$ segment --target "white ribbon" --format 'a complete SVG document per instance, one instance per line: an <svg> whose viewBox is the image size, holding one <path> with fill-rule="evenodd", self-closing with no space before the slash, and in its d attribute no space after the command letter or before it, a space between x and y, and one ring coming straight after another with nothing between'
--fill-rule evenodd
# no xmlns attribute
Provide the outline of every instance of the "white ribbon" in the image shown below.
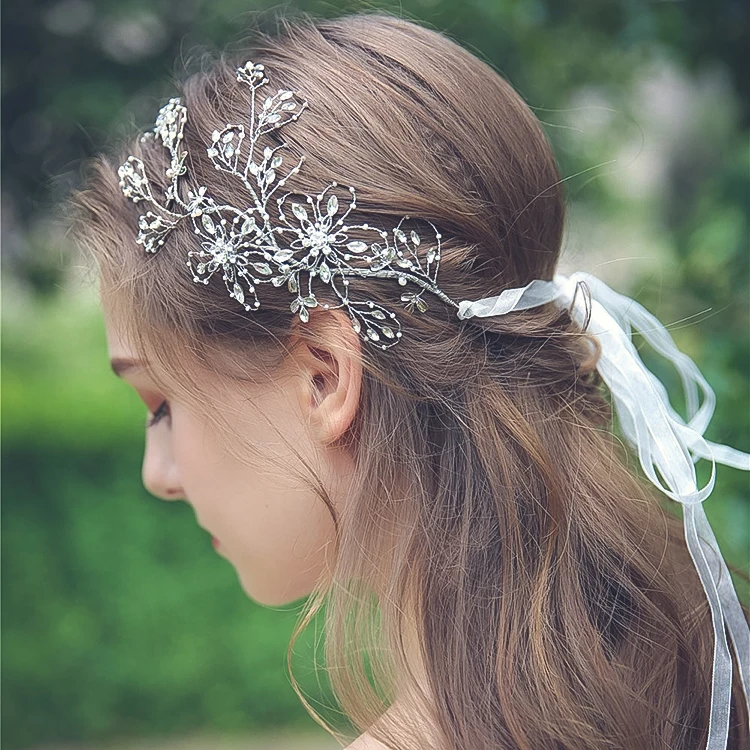
<svg viewBox="0 0 750 750"><path fill-rule="evenodd" d="M715 394L692 360L678 349L660 321L634 300L614 291L598 278L585 272L575 272L568 277L556 274L553 281L537 279L523 287L505 290L499 296L459 303L458 318L488 317L530 308L554 301L568 309L575 322L583 329L587 310L583 294L576 294L579 282L585 282L591 293L590 319L586 330L597 336L602 348L597 368L611 394L625 439L637 452L646 475L663 493L683 505L684 529L688 548L710 605L714 634L712 693L707 750L725 750L728 740L732 679L732 662L725 631L726 624L737 658L742 687L750 709L750 631L727 567L702 505L714 487L716 462L750 471L750 455L724 445L709 442L702 438L715 408ZM666 388L645 366L631 340L631 329L637 330L653 348L674 364L680 376L686 397L687 423L671 406ZM701 458L710 459L712 467L710 479L704 487L698 488L694 464ZM699 406L699 388L704 401Z"/></svg>

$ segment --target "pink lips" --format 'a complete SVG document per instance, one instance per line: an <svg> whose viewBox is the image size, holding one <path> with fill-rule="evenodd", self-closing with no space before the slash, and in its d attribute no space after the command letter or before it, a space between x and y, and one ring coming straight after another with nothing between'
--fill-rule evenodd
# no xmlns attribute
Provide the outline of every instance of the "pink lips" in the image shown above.
<svg viewBox="0 0 750 750"><path fill-rule="evenodd" d="M212 536L212 543L214 547L214 548L218 548L219 544L220 544L219 540L215 537Z"/></svg>

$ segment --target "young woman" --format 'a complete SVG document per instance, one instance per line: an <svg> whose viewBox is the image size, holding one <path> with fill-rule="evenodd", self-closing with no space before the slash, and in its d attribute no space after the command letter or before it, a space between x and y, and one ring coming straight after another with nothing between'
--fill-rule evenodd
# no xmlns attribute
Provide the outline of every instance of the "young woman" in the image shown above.
<svg viewBox="0 0 750 750"><path fill-rule="evenodd" d="M157 497L187 501L254 601L273 606L310 595L303 625L325 604L327 667L341 706L362 733L351 748L644 750L746 747L749 740L746 694L748 626L700 504L712 487L697 488L691 455L750 469L747 455L702 440L713 406L711 389L654 318L589 275L556 275L564 216L560 174L540 124L510 85L485 64L439 33L380 14L285 24L275 37L262 36L239 62L220 61L184 82L181 93L161 109L154 130L131 142L116 158L98 157L75 201L77 238L97 259L112 368L139 392L150 412L143 469L144 484ZM627 335L633 325L679 367L689 392L687 424L671 409L663 386L643 366ZM662 492L684 504L684 526L660 507ZM611 430L614 409L645 476ZM706 394L698 409L696 385Z"/></svg>

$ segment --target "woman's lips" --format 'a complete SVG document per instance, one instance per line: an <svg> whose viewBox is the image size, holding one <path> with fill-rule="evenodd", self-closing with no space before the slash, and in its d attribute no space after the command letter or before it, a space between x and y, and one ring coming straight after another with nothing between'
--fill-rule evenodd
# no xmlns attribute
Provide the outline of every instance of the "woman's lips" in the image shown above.
<svg viewBox="0 0 750 750"><path fill-rule="evenodd" d="M218 539L217 538L212 536L213 537L211 537L214 548L218 548L218 547L220 543Z"/></svg>

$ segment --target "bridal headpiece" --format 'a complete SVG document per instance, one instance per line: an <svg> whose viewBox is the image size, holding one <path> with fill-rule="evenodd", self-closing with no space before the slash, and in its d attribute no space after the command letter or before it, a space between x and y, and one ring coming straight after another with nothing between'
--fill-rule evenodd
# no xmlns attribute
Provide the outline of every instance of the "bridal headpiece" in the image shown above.
<svg viewBox="0 0 750 750"><path fill-rule="evenodd" d="M418 232L405 226L408 215L390 230L347 221L356 204L355 187L342 188L335 180L315 195L281 192L289 179L301 170L304 154L292 168L284 167L283 145L260 148L259 139L299 118L308 105L289 90L280 89L260 101L259 91L269 83L262 64L247 63L236 72L238 81L250 87L249 124L231 124L213 132L207 153L215 168L236 178L248 192L248 206L240 207L217 203L204 186L180 191L180 180L186 173L183 139L188 110L175 97L160 110L154 130L142 138L159 138L170 154L164 202L157 201L141 160L131 155L119 169L120 185L126 198L152 206L140 217L138 240L150 254L157 252L180 221L190 220L199 239L199 248L187 252L187 263L196 282L207 284L213 275L220 272L229 294L249 311L261 307L258 291L263 284L285 285L294 297L289 308L306 323L310 309L319 305L312 287L314 278L331 288L349 314L355 330L367 341L386 349L402 338L401 326L395 313L372 301L363 302L350 299L348 289L352 277L395 279L403 287L412 282L419 290L400 294L408 310L427 311L427 304L422 296L426 289L455 305L436 285L441 254L441 234L433 226L435 243L426 249Z"/></svg>
<svg viewBox="0 0 750 750"><path fill-rule="evenodd" d="M196 283L206 284L219 273L230 296L250 312L260 306L258 292L263 284L286 285L293 298L289 309L307 323L310 309L320 305L313 290L314 279L331 288L341 304L322 308L345 307L357 332L368 343L387 350L403 336L395 313L372 301L350 300L349 281L362 276L396 280L401 287L411 284L420 288L400 295L408 310L428 310L423 294L428 291L457 309L458 319L502 315L554 302L566 309L579 326L597 337L601 346L597 369L610 392L625 440L636 451L645 474L658 489L682 505L686 542L710 605L714 632L712 695L707 750L724 750L728 738L733 666L726 631L735 650L744 697L750 696L750 629L702 504L715 486L715 462L750 471L750 455L703 439L715 406L715 394L690 357L679 351L664 326L637 302L614 291L596 277L582 272L535 280L494 297L456 303L436 286L441 254L440 233L431 223L435 242L424 242L406 216L391 230L348 221L356 206L356 189L329 183L316 196L282 191L288 179L300 171L305 156L284 170L283 145L262 148L257 144L262 137L297 119L308 105L291 91L280 89L259 101L258 92L269 83L263 65L249 62L237 70L237 80L250 88L249 123L230 124L212 133L207 153L215 168L238 179L248 193L248 206L240 207L218 203L204 186L181 186L181 180L187 172L183 139L188 110L174 98L160 110L154 130L142 137L159 139L170 155L163 201L157 200L141 160L131 155L119 169L120 185L127 199L150 206L139 218L137 242L149 253L156 253L181 221L190 221L198 240L195 248L187 250L186 262ZM633 329L678 369L686 396L687 422L673 409L665 386L645 367L630 337ZM698 488L694 464L702 457L712 462L711 476L705 487Z"/></svg>

